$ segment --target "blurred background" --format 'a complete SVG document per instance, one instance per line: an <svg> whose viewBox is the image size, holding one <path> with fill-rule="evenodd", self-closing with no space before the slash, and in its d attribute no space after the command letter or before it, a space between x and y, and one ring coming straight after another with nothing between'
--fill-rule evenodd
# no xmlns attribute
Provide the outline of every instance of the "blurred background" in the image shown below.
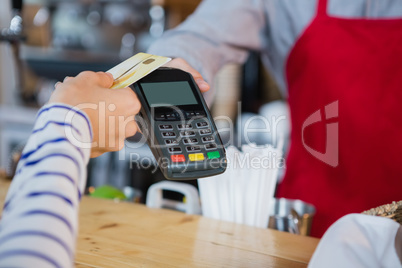
<svg viewBox="0 0 402 268"><path fill-rule="evenodd" d="M36 114L40 106L46 103L56 82L67 76L73 76L84 70L104 71L139 52L145 52L150 44L167 30L173 28L186 18L199 4L200 0L19 0L1 0L0 5L0 168L11 177L21 150L31 132ZM225 143L237 146L250 142L265 144L273 142L271 134L262 133L251 135L246 140L242 132L242 128L249 117L259 113L270 121L274 115L287 117L278 124L277 134L288 140L289 126L286 103L284 103L276 85L262 66L257 53L251 53L247 62L243 65L228 65L222 69L213 83L217 93L211 108L214 117L224 116L230 118L234 124L234 129L227 131L228 122L217 120L217 126L222 129L221 135ZM145 202L147 188L154 183L165 179L154 165L153 157L147 145L138 145L140 138L139 134L127 140L127 146L122 152L106 154L90 162L89 171L88 187L98 187L104 185L110 185L125 192L139 202ZM130 164L130 153L135 153L137 159L150 159L147 169ZM257 119L248 125L256 129L263 128Z"/></svg>

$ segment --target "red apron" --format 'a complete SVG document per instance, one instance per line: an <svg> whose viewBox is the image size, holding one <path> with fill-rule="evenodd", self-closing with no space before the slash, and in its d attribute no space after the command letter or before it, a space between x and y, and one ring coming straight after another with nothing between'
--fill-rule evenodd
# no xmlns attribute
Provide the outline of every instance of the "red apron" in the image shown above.
<svg viewBox="0 0 402 268"><path fill-rule="evenodd" d="M331 17L327 13L327 0L319 0L318 11L316 17L297 42L289 56L286 69L288 82L292 124L291 145L287 160L287 173L277 192L280 197L300 199L316 205L317 213L313 221L312 236L321 236L332 223L345 214L358 212L402 199L402 126L401 122L402 114L402 19L351 19Z"/></svg>

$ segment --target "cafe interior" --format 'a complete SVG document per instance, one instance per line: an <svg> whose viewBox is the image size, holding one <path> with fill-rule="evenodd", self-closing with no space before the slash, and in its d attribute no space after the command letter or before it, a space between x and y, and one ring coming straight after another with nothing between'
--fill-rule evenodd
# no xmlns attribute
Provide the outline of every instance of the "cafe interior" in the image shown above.
<svg viewBox="0 0 402 268"><path fill-rule="evenodd" d="M290 117L287 103L270 73L263 65L257 52L251 52L244 64L228 64L220 70L213 81L209 81L215 92L213 100L208 106L226 150L229 163L226 172L215 177L178 181L166 179L142 133L129 137L121 151L106 153L90 160L87 169L87 181L79 212L79 226L74 263L75 267L306 267L321 239L310 236L315 213L315 206L298 199L275 198L277 185L284 178L290 135ZM0 203L2 204L15 172L24 147L32 131L39 109L48 102L56 83L68 76L73 77L83 71L105 71L138 53L147 51L152 43L185 20L197 7L202 0L32 0L14 1L2 0L0 6ZM267 160L269 165L249 166L249 162Z"/></svg>

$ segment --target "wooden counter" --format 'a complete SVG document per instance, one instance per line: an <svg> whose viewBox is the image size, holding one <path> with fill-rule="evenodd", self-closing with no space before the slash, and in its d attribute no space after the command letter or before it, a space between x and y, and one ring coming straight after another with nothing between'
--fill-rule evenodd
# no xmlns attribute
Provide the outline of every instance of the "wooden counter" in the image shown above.
<svg viewBox="0 0 402 268"><path fill-rule="evenodd" d="M111 267L115 268L130 267L293 267L306 267L319 240L314 238L299 236L267 229L260 229L237 224L219 221L168 210L150 209L142 205L83 197L80 209L80 228L77 247L76 267ZM0 185L0 205L2 206L8 184L3 181Z"/></svg>

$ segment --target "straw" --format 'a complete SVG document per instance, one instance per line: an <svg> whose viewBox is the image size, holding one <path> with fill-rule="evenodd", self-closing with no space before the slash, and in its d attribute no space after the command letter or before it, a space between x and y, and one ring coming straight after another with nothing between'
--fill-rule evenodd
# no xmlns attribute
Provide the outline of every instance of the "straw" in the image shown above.
<svg viewBox="0 0 402 268"><path fill-rule="evenodd" d="M280 139L277 148L270 146L259 147L255 145L248 145L242 146L242 152L232 146L227 149L227 157L229 164L226 172L214 177L199 179L199 186L204 216L217 219L266 228L268 224L269 215L272 197L275 191L278 168L272 165L280 160L283 143ZM269 168L263 167L261 161L272 155L272 157ZM260 163L260 166L252 166L256 163Z"/></svg>

